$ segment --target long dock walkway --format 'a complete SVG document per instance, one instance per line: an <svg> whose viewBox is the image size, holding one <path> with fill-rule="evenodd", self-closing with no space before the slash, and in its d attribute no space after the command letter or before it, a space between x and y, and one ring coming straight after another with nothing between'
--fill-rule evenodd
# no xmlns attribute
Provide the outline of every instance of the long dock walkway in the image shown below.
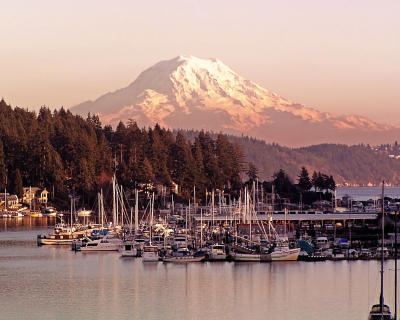
<svg viewBox="0 0 400 320"><path fill-rule="evenodd" d="M348 213L313 213L315 214L307 213L286 214L282 213L272 213L272 221L331 221L362 220L376 220L378 216L378 213L364 213L350 212ZM203 220L204 222L209 221L240 221L243 217L235 216L237 217L232 217L232 215L221 215L217 214L213 217L210 215L203 215L201 218L200 214L196 214L193 218L197 221ZM271 214L257 214L255 218L254 216L252 220L267 221L271 218Z"/></svg>

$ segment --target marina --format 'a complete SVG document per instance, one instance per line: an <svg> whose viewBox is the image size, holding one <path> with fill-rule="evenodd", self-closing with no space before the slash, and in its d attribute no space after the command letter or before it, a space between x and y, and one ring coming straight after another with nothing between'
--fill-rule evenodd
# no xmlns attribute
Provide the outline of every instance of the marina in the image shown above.
<svg viewBox="0 0 400 320"><path fill-rule="evenodd" d="M367 319L370 307L379 297L379 262L374 260L366 261L326 261L322 263L296 262L261 263L232 262L177 264L159 262L142 264L141 258L121 258L119 252L96 252L89 254L75 253L66 246L37 246L34 239L36 234L50 232L47 227L23 225L16 227L10 224L5 231L3 220L0 235L0 276L2 301L0 308L1 319L33 319L63 319L80 318L84 315L86 319L132 319L132 313L135 319L170 319L182 318L193 319L265 319L268 313L268 319L311 319L344 320ZM385 302L393 307L393 259L385 262Z"/></svg>

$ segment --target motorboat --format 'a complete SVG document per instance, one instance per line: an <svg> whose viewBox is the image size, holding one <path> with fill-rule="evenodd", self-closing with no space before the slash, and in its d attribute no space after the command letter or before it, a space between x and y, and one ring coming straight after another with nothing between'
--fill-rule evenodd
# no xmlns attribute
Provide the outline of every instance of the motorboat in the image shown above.
<svg viewBox="0 0 400 320"><path fill-rule="evenodd" d="M196 254L191 254L191 252L186 248L179 248L178 250L174 252L171 256L167 256L163 258L163 261L166 262L181 263L200 262L204 260L205 259L205 255L202 251Z"/></svg>
<svg viewBox="0 0 400 320"><path fill-rule="evenodd" d="M256 253L241 253L235 252L232 256L233 260L239 262L260 262L261 260L261 255Z"/></svg>
<svg viewBox="0 0 400 320"><path fill-rule="evenodd" d="M297 261L301 248L295 248L291 249L287 246L278 246L274 248L274 249L271 253L271 260L274 261Z"/></svg>
<svg viewBox="0 0 400 320"><path fill-rule="evenodd" d="M82 252L103 251L118 251L122 244L122 243L121 239L115 238L111 238L106 236L106 237L97 240L93 240L86 243L86 245L82 246L81 249Z"/></svg>
<svg viewBox="0 0 400 320"><path fill-rule="evenodd" d="M136 257L138 252L136 245L134 241L127 241L129 242L124 242L120 248L119 247L119 252L120 252L122 257Z"/></svg>
<svg viewBox="0 0 400 320"><path fill-rule="evenodd" d="M209 260L213 261L217 261L226 260L227 257L224 245L217 244L212 246L211 245L211 249L209 253Z"/></svg>
<svg viewBox="0 0 400 320"><path fill-rule="evenodd" d="M147 245L143 247L142 260L144 262L155 262L159 261L158 248L157 246L151 245Z"/></svg>

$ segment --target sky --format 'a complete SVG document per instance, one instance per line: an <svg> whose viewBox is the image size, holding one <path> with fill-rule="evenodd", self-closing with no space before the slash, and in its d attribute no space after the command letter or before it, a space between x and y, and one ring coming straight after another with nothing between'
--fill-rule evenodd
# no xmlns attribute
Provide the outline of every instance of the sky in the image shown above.
<svg viewBox="0 0 400 320"><path fill-rule="evenodd" d="M207 58L217 58L241 75L286 98L326 112L363 115L379 122L400 125L400 1L337 0L333 1L310 0L288 1L182 0L150 1L108 1L0 0L0 96L12 105L37 110L43 105L53 108L70 107L87 100L93 100L105 93L127 86L145 69L162 60L170 59L181 54Z"/></svg>

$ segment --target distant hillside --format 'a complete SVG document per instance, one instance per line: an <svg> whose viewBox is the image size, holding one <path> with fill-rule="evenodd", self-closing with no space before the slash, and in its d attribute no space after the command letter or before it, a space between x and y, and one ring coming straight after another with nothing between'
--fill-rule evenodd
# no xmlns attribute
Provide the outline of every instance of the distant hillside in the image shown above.
<svg viewBox="0 0 400 320"><path fill-rule="evenodd" d="M259 175L261 179L270 180L272 175L281 168L285 170L293 180L297 179L298 171L303 165L307 168L311 175L314 170L324 172L333 175L338 184L366 185L370 183L378 185L384 179L387 183L400 185L400 159L396 159L390 156L391 152L381 147L372 147L368 145L358 145L350 146L338 144L322 144L299 148L291 148L269 143L257 139L246 137L229 136L229 140L238 142L243 147L247 160L253 162L259 170ZM186 136L190 139L196 135L196 131L185 131Z"/></svg>

